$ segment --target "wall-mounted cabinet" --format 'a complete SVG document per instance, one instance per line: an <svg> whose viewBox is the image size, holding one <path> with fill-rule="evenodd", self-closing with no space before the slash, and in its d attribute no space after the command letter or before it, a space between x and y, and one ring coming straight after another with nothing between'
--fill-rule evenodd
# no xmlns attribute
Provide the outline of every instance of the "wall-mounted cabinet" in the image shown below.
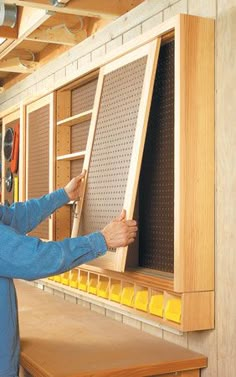
<svg viewBox="0 0 236 377"><path fill-rule="evenodd" d="M159 292L164 300L163 319L171 323L175 310L178 326L184 331L210 328L214 326L214 134L214 21L181 14L138 39L102 65L100 69L61 89L57 94L57 186L61 186L73 175L85 168L87 172L84 196L77 206L78 217L73 220L72 236L92 232L102 228L125 207L128 218L136 217L139 224L139 235L136 243L128 249L109 250L107 254L84 267L88 274L95 274L89 287L97 294L100 285L107 287L107 298L111 297L118 286L122 287L120 293L123 298L118 302L121 306L133 291L132 308L139 311L141 306L146 307L149 315L155 315L155 305L160 301ZM73 214L67 207L67 217L63 213L57 222L57 238L68 236L71 229L68 225ZM116 277L117 285L105 284L114 271L120 271ZM200 305L198 321L193 321L196 312ZM126 276L132 276L131 282L126 283ZM74 160L77 164L77 171L72 168ZM93 95L86 95L92 89Z"/></svg>

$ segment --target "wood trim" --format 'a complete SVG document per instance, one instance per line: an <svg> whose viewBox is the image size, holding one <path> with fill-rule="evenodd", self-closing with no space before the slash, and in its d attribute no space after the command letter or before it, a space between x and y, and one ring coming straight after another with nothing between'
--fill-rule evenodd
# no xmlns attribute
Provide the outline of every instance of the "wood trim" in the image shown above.
<svg viewBox="0 0 236 377"><path fill-rule="evenodd" d="M73 116L67 118L57 122L57 126L63 127L61 126L70 127L72 126L83 122L91 119L92 114L92 110L88 110L80 114L77 114Z"/></svg>
<svg viewBox="0 0 236 377"><path fill-rule="evenodd" d="M176 53L175 120L175 253L175 290L179 292L214 290L214 284L214 20L207 20L202 18L182 16L175 32Z"/></svg>
<svg viewBox="0 0 236 377"><path fill-rule="evenodd" d="M20 110L20 134L19 155L19 201L25 201L26 197L25 189L26 189L25 183L26 181L26 110L25 106L21 103Z"/></svg>
<svg viewBox="0 0 236 377"><path fill-rule="evenodd" d="M63 155L57 157L57 161L66 160L72 161L73 160L84 158L84 157L86 153L85 151L80 151L82 152L79 152Z"/></svg>

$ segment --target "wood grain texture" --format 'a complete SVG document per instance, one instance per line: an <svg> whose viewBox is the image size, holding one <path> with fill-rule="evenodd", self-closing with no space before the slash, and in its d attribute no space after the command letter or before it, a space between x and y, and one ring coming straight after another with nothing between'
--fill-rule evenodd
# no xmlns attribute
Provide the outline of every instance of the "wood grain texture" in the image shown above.
<svg viewBox="0 0 236 377"><path fill-rule="evenodd" d="M204 356L139 331L130 327L68 302L39 290L23 282L18 281L16 285L18 293L21 335L21 365L36 377L86 377L90 376L99 377L138 377L168 374L178 371L184 371L197 370L206 366L207 361ZM195 377L195 375L187 374L186 377Z"/></svg>
<svg viewBox="0 0 236 377"><path fill-rule="evenodd" d="M175 75L176 79L175 108L175 233L175 290L182 292L187 291L210 290L214 289L214 20L203 19L191 16L181 16L179 28L176 29L175 37L176 49Z"/></svg>

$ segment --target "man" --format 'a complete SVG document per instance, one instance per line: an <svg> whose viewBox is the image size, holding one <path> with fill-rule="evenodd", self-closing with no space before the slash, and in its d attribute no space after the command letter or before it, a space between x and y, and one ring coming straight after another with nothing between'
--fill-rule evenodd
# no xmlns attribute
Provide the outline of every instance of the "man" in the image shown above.
<svg viewBox="0 0 236 377"><path fill-rule="evenodd" d="M82 237L70 238L55 242L44 242L37 238L25 236L35 227L57 209L71 200L75 200L80 196L81 182L84 178L85 172L77 177L72 179L65 187L38 199L32 199L23 203L15 203L10 207L0 206L0 377L18 377L20 345L19 338L17 304L13 278L31 280L46 277L64 272L104 254L107 249L125 246L133 242L137 231L137 226L135 220L125 220L125 214L123 210L118 218L114 220L102 230Z"/></svg>

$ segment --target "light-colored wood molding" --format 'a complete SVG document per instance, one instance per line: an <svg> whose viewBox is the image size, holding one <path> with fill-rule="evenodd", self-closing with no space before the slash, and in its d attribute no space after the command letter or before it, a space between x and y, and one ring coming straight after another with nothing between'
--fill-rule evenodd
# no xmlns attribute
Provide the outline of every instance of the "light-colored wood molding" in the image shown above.
<svg viewBox="0 0 236 377"><path fill-rule="evenodd" d="M26 197L25 196L25 192L26 184L25 186L26 178L26 164L25 160L26 156L26 110L25 106L21 103L20 110L20 134L19 155L19 201L25 201Z"/></svg>
<svg viewBox="0 0 236 377"><path fill-rule="evenodd" d="M81 152L77 152L64 155L58 156L57 157L57 161L66 160L72 161L73 160L84 158L86 152L84 151L79 151Z"/></svg>
<svg viewBox="0 0 236 377"><path fill-rule="evenodd" d="M174 210L175 254L174 264L175 278L175 290L181 292L214 290L214 284L214 20L192 17L182 16L178 26L175 31L175 48L176 52L175 67L175 168L175 206Z"/></svg>
<svg viewBox="0 0 236 377"><path fill-rule="evenodd" d="M70 127L72 126L80 123L91 119L92 114L92 110L89 110L82 113L78 114L77 114L73 116L63 119L57 122L57 126L63 126Z"/></svg>
<svg viewBox="0 0 236 377"><path fill-rule="evenodd" d="M72 46L79 43L87 37L87 33L85 30L75 31L68 29L65 24L61 25L57 26L59 27L53 27L41 26L27 37L26 36L26 40L33 41L50 43L57 44L61 44L65 45Z"/></svg>
<svg viewBox="0 0 236 377"><path fill-rule="evenodd" d="M8 4L15 4L19 6L23 6L27 7L44 9L44 10L57 12L60 13L79 15L84 16L101 18L113 20L137 6L142 3L143 0L119 0L117 3L117 0L71 0L67 3L65 7L56 7L52 5L46 0L5 0L4 2ZM63 2L66 0L62 0Z"/></svg>

